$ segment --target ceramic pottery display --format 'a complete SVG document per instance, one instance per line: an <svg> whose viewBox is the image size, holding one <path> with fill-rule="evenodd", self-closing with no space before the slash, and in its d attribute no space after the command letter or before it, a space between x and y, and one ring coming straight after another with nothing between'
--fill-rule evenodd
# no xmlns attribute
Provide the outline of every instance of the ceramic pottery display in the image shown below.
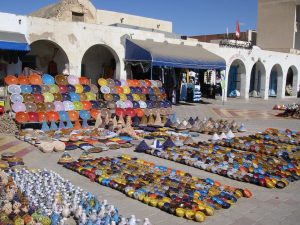
<svg viewBox="0 0 300 225"><path fill-rule="evenodd" d="M286 162L285 160L275 157L249 152L244 152L230 148L226 148L210 143L199 143L197 147L193 146L193 148L187 146L179 148L175 147L164 149L148 149L144 151L147 153L162 158L171 160L180 163L201 169L237 180L251 183L265 187L272 188L285 188L290 182L300 179L300 170L299 163L294 161L290 162Z"/></svg>
<svg viewBox="0 0 300 225"><path fill-rule="evenodd" d="M167 96L161 82L152 80L129 80L125 81L100 78L98 82L100 88L90 83L88 78L82 77L58 75L55 78L48 74L39 75L33 74L28 77L20 74L20 79L14 76L7 76L5 80L12 103L12 109L16 114L16 121L19 123L27 123L31 122L38 123L43 123L43 130L54 130L67 128L80 130L82 128L88 128L88 120L96 120L95 110L107 110L111 113L116 113L118 116L143 117L147 109L151 110L151 114L156 114L169 115L172 111L172 105L170 101L166 100ZM61 116L55 115L53 113L69 112L74 110L80 112L78 116L74 119ZM45 113L48 115L43 120L39 120L38 113ZM82 125L78 123L80 118L83 120ZM70 121L75 122L74 127ZM51 127L47 126L51 121ZM101 94L98 97L99 89ZM102 113L104 118L106 113ZM60 123L58 127L56 123ZM64 126L67 122L67 127Z"/></svg>
<svg viewBox="0 0 300 225"><path fill-rule="evenodd" d="M280 110L284 110L284 112L282 113L280 113L276 116L283 117L288 117L296 119L300 119L300 104L290 104L286 106L281 106L275 105L273 109Z"/></svg>
<svg viewBox="0 0 300 225"><path fill-rule="evenodd" d="M127 219L120 216L118 209L114 206L107 203L107 200L99 201L93 194L84 191L80 188L75 186L67 180L66 180L53 171L35 169L31 170L22 169L9 172L15 182L12 190L16 193L16 187L18 187L22 193L26 195L26 205L22 206L20 202L18 206L13 205L13 211L22 210L26 206L27 211L32 213L30 218L23 216L19 218L14 218L19 220L31 219L39 222L44 225L63 225L68 218L73 218L78 225L88 225L92 224L101 225L119 224L122 220L128 222L136 218L133 216ZM10 212L11 206L5 205L4 211ZM20 200L24 202L25 200Z"/></svg>
<svg viewBox="0 0 300 225"><path fill-rule="evenodd" d="M88 129L75 131L70 129L66 129L54 131L52 130L45 131L28 129L22 130L16 133L16 138L29 143L35 146L43 152L46 153L55 152L70 151L78 149L94 153L104 151L117 149L122 148L129 148L133 145L130 143L133 139L133 138L123 133L120 135L112 131L106 129L96 128L90 128ZM73 159L67 155L60 158L60 163L64 163L71 162Z"/></svg>
<svg viewBox="0 0 300 225"><path fill-rule="evenodd" d="M136 158L133 158L127 155L122 155L121 157L111 158L100 158L65 164L64 167L87 177L92 181L97 182L102 185L107 186L125 193L128 196L149 205L153 207L157 207L167 212L190 220L194 220L199 222L203 222L207 216L212 216L215 209L228 209L233 204L237 202L238 198L245 197L251 197L251 192L246 189L241 189L224 185L218 182L208 178L204 179L194 177L190 174L183 171L177 170L162 166Z"/></svg>
<svg viewBox="0 0 300 225"><path fill-rule="evenodd" d="M300 137L299 132L293 131L283 131L279 132L278 130L269 128L265 132L243 137L236 137L229 140L228 139L217 141L216 144L226 147L230 147L244 151L253 152L267 155L276 157L295 164L298 164L300 157L299 153L300 149Z"/></svg>
<svg viewBox="0 0 300 225"><path fill-rule="evenodd" d="M13 179L13 177L3 171L0 170L0 197L1 201L0 210L0 224L6 225L11 224L15 224L19 225L26 224L35 224L50 225L51 221L50 217L43 215L38 212L38 209L31 206L28 199L26 195L16 184Z"/></svg>
<svg viewBox="0 0 300 225"><path fill-rule="evenodd" d="M284 130L280 130L272 128L269 128L264 131L265 132L260 132L253 135L256 139L258 139L271 140L271 141L283 143L295 145L300 145L300 132L294 131L288 129Z"/></svg>
<svg viewBox="0 0 300 225"><path fill-rule="evenodd" d="M223 120L225 119L216 120L212 119L212 118L200 120L198 117L194 118L190 117L189 120L185 119L181 121L175 116L174 118L170 117L170 120L168 126L179 131L187 131L196 132L213 135L214 133L219 134L224 133L222 132L227 133L231 130L233 133L244 132L246 131L246 129L243 125L239 125L233 120L234 121Z"/></svg>

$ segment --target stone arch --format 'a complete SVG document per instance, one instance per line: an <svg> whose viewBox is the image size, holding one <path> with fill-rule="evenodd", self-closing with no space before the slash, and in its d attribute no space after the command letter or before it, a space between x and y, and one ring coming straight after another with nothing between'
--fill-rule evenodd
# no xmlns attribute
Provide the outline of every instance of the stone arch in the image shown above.
<svg viewBox="0 0 300 225"><path fill-rule="evenodd" d="M120 60L116 52L110 47L106 45L102 44L96 44L89 47L85 52L82 58L81 65L81 75L90 78L92 83L96 84L98 79L101 77L116 79L120 77Z"/></svg>
<svg viewBox="0 0 300 225"><path fill-rule="evenodd" d="M285 95L288 96L297 96L298 86L299 80L298 76L298 72L297 68L294 65L289 67L286 78L286 88ZM289 93L288 88L287 88L290 84L292 93Z"/></svg>
<svg viewBox="0 0 300 225"><path fill-rule="evenodd" d="M245 93L246 85L246 67L244 63L241 59L237 59L233 60L230 66L228 77L227 95L230 97L244 97Z"/></svg>
<svg viewBox="0 0 300 225"><path fill-rule="evenodd" d="M31 50L22 60L23 66L27 66L32 68L52 75L56 75L61 73L65 70L69 68L69 60L67 55L63 48L55 42L48 40L36 40L30 44ZM70 71L66 71L67 73Z"/></svg>
<svg viewBox="0 0 300 225"><path fill-rule="evenodd" d="M272 68L271 70L269 84L269 96L272 97L280 97L280 96L282 92L283 73L283 72L282 68L280 64L275 64Z"/></svg>
<svg viewBox="0 0 300 225"><path fill-rule="evenodd" d="M264 93L263 92L265 88L266 76L266 70L264 65L261 61L257 61L253 66L251 71L249 92L249 96L252 97L263 97Z"/></svg>

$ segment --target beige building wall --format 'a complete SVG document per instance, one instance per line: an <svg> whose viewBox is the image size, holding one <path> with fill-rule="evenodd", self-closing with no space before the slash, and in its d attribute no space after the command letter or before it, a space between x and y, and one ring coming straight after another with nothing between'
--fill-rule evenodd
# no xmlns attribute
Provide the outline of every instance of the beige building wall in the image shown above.
<svg viewBox="0 0 300 225"><path fill-rule="evenodd" d="M110 11L102 10L97 10L97 20L99 24L105 25L109 25L118 23L122 23L128 25L136 26L145 28L159 30L167 32L172 32L172 22L155 19L138 16L122 13Z"/></svg>
<svg viewBox="0 0 300 225"><path fill-rule="evenodd" d="M62 21L72 22L73 18L72 13L76 13L84 15L82 20L80 22L95 24L103 25L122 24L145 28L158 30L166 32L172 32L172 22L168 21L138 16L122 13L104 10L100 10L96 9L92 3L88 0L62 0L57 3L50 5L40 9L35 12L31 13L30 16Z"/></svg>
<svg viewBox="0 0 300 225"><path fill-rule="evenodd" d="M87 62L83 58L90 48L97 46L102 46L99 50L97 54L92 53L97 49L92 49L92 52L88 56L92 65L86 71L86 75L96 80L101 73L103 72L102 65L108 63L112 55L116 61L116 70L115 72L116 78L126 79L126 75L124 59L125 57L125 38L150 39L157 41L163 41L165 37L162 33L151 32L133 29L101 25L89 23L75 22L58 21L51 19L46 19L34 17L27 17L27 24L28 32L27 36L29 44L33 44L38 41L44 41L45 45L48 42L55 43L60 51L65 53L69 64L69 73L80 76L81 72L81 64L86 64ZM60 61L59 72L62 72L61 68L66 64ZM43 58L48 58L52 55L49 53L45 53ZM98 63L100 67L94 67L95 63ZM5 16L3 19L0 14L0 19L5 20ZM109 56L105 60L104 56ZM45 70L46 68L40 68Z"/></svg>
<svg viewBox="0 0 300 225"><path fill-rule="evenodd" d="M275 51L286 52L290 52L290 49L295 49L294 43L295 37L296 5L300 4L300 0L258 0L258 25L257 23L258 31L258 38L257 45L263 49Z"/></svg>

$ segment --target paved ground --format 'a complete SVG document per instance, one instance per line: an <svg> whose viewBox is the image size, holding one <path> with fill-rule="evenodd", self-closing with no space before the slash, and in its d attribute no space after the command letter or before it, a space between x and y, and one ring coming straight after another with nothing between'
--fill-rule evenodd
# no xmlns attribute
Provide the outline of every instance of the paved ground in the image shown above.
<svg viewBox="0 0 300 225"><path fill-rule="evenodd" d="M186 166L173 162L143 154L134 153L133 150L116 150L97 154L97 156L115 156L125 153L133 155L159 164L186 171L196 176L203 177L209 177L234 186L241 187L247 187L253 192L254 196L250 199L242 199L235 205L228 210L217 211L215 215L207 218L204 224L209 225L249 225L253 224L260 225L292 225L299 224L300 218L300 182L293 183L283 190L272 189L268 189L232 180L194 168ZM91 182L86 178L63 168L56 163L61 154L56 153L50 154L45 154L25 143L21 143L12 137L4 136L0 138L0 152L13 151L20 155L24 155L24 159L27 165L33 167L50 169L60 173L61 175L75 184L114 204L119 208L122 214L127 216L134 214L139 218L149 217L154 225L198 224L197 223L173 216L162 211L156 208L151 207L132 199L117 191ZM271 110L274 104L279 103L286 103L300 102L300 100L292 99L278 102L277 100L264 101L259 99L253 99L247 102L240 100L230 100L223 105L221 101L213 100L207 101L212 104L196 104L175 106L176 113L181 118L192 116L234 119L245 124L249 131L249 133L263 130L268 127L297 129L300 130L300 120L280 118L274 116L279 112ZM81 151L78 150L71 153L74 158L79 157ZM209 137L203 134L200 139L206 139Z"/></svg>

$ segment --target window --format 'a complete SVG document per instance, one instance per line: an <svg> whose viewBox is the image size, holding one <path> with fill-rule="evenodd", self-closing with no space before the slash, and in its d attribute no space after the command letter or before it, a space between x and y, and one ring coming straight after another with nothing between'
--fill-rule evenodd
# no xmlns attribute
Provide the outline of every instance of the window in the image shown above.
<svg viewBox="0 0 300 225"><path fill-rule="evenodd" d="M72 13L72 21L75 22L84 22L84 14L83 13L73 12Z"/></svg>
<svg viewBox="0 0 300 225"><path fill-rule="evenodd" d="M296 22L298 22L299 24L300 20L300 5L297 5L296 10Z"/></svg>

